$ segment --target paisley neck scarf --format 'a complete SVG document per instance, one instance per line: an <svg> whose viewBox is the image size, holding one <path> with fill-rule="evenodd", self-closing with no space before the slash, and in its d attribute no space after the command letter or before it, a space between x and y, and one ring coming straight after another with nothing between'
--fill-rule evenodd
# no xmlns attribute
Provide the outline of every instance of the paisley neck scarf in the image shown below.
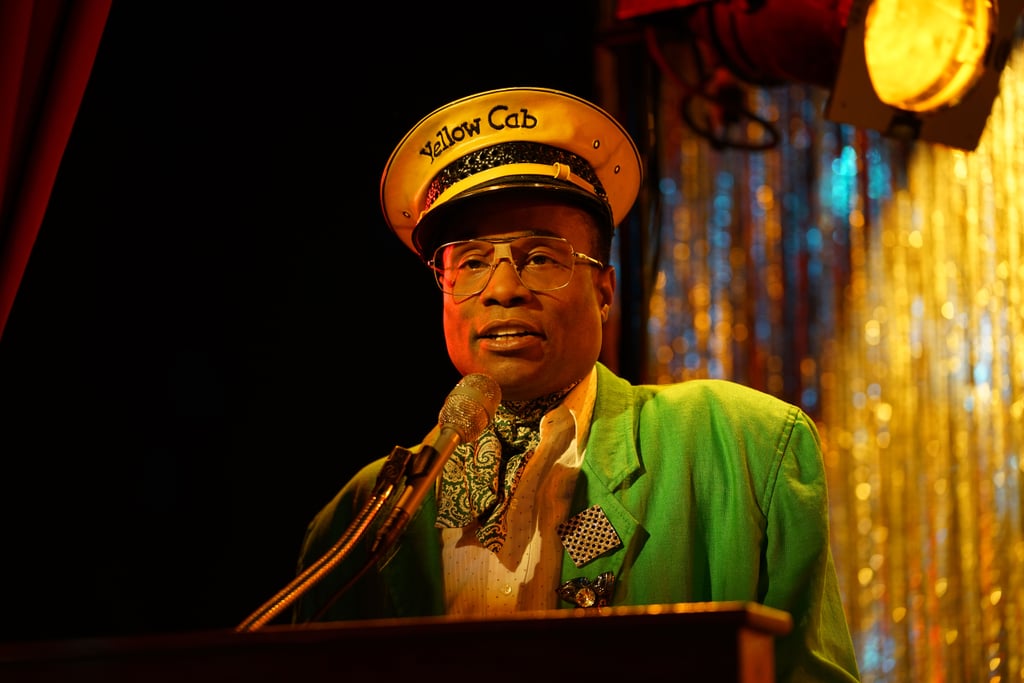
<svg viewBox="0 0 1024 683"><path fill-rule="evenodd" d="M500 550L507 535L506 514L513 494L527 463L540 441L540 421L545 414L560 403L578 382L561 390L532 400L502 402L497 408L493 422L475 442L458 445L442 470L438 500L438 513L436 526L453 528L466 526L477 520L480 526L475 535L485 547L496 553Z"/></svg>

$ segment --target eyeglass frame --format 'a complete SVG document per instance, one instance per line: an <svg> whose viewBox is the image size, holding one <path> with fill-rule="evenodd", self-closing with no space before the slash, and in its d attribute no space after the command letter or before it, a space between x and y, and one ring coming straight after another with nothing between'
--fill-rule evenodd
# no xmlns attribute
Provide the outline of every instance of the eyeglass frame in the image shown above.
<svg viewBox="0 0 1024 683"><path fill-rule="evenodd" d="M506 260L512 266L520 283L531 292L542 292L555 291L567 287L571 281L577 263L604 269L606 264L582 252L577 252L569 240L560 236L540 234L525 234L512 237L490 238L478 238L459 240L443 243L435 249L431 258L426 263L433 273L435 282L443 293L461 297L470 297L478 295L487 288L499 264ZM521 269L512 256L511 245L518 240L538 238L566 243L573 257L569 271L569 276L564 284L552 288L536 289L528 286L522 279ZM496 257L490 265L487 276L483 280L479 289L470 293L461 293L457 294L453 291L447 291L442 283L444 268L437 265L440 252L454 245L475 243L473 242L483 242L494 246L503 245L506 251L503 255L497 256L497 249L494 250Z"/></svg>

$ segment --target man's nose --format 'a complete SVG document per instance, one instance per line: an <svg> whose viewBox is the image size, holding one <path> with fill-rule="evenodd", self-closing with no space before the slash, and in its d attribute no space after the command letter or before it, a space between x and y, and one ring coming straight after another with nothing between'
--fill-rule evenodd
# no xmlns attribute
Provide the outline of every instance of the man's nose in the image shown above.
<svg viewBox="0 0 1024 683"><path fill-rule="evenodd" d="M492 266L492 273L482 294L488 296L499 299L510 295L521 294L521 291L526 289L522 282L515 264L509 255L497 256Z"/></svg>

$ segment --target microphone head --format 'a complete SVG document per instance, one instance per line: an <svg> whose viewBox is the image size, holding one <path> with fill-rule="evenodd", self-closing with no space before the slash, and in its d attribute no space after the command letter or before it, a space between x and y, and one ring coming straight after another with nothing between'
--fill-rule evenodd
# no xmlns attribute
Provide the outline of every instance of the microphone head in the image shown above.
<svg viewBox="0 0 1024 683"><path fill-rule="evenodd" d="M463 443L476 440L491 422L501 398L501 391L498 383L486 374L474 373L463 377L448 396L440 412L439 423L442 427L448 427L455 430Z"/></svg>

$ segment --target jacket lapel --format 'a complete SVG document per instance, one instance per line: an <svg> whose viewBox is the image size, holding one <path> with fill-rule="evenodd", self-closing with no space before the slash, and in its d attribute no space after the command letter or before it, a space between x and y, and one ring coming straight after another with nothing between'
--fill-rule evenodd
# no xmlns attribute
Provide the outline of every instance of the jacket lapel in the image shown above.
<svg viewBox="0 0 1024 683"><path fill-rule="evenodd" d="M635 445L635 418L632 387L599 364L597 396L592 416L586 454L575 489L572 515L595 505L599 505L622 541L622 546L578 567L566 552L563 557L561 582L583 577L592 580L604 572L611 572L617 580L621 575L626 558L634 555L638 546L646 541L648 532L613 492L627 489L640 473L640 464ZM599 448L592 448L590 444L600 444Z"/></svg>

